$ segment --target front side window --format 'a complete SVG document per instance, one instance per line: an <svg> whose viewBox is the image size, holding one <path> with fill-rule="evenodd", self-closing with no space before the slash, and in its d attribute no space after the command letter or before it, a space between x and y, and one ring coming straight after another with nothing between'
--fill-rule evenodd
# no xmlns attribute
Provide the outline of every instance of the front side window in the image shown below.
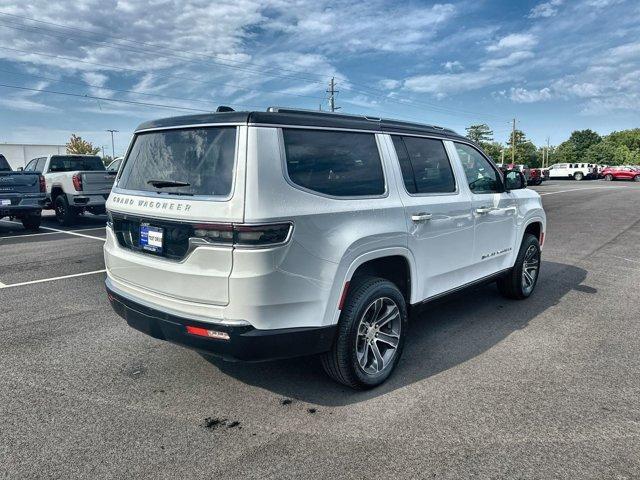
<svg viewBox="0 0 640 480"><path fill-rule="evenodd" d="M444 145L440 140L407 136L403 137L397 136L392 136L403 175L405 186L408 192L421 194L434 193L450 193L456 191L455 179Z"/></svg>
<svg viewBox="0 0 640 480"><path fill-rule="evenodd" d="M498 172L482 154L474 148L468 145L455 142L454 144L461 161L471 191L476 194L491 193L499 193L503 191L503 186L502 181Z"/></svg>
<svg viewBox="0 0 640 480"><path fill-rule="evenodd" d="M37 163L35 167L35 171L39 172L43 172L45 167L46 159L47 158L43 157L37 160Z"/></svg>
<svg viewBox="0 0 640 480"><path fill-rule="evenodd" d="M142 133L136 135L131 150L122 167L118 187L128 190L184 195L219 196L228 196L231 192L235 160L236 134L236 127L213 127L211 128L194 128Z"/></svg>
<svg viewBox="0 0 640 480"><path fill-rule="evenodd" d="M384 194L385 190L384 174L374 134L363 133L294 129L283 129L287 173L291 181L297 185L313 191L328 195L341 197L376 196Z"/></svg>
<svg viewBox="0 0 640 480"><path fill-rule="evenodd" d="M83 171L104 171L105 169L104 165L100 157L96 156L64 156L52 156L49 167L49 172L60 172Z"/></svg>

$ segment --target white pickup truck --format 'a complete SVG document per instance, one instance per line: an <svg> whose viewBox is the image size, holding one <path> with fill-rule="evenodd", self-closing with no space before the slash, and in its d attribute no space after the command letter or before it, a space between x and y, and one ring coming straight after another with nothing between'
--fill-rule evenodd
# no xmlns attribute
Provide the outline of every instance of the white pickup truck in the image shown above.
<svg viewBox="0 0 640 480"><path fill-rule="evenodd" d="M44 176L46 185L46 201L45 208L55 210L56 218L61 225L69 226L75 222L77 215L87 212L94 214L104 214L106 201L110 193L116 174L107 172L100 157L92 155L52 155L33 159L26 165L25 171L41 172Z"/></svg>

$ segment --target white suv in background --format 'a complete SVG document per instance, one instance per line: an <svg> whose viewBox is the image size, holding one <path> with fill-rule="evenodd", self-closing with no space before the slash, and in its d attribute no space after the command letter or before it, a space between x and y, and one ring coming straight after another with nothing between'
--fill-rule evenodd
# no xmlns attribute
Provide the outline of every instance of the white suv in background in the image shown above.
<svg viewBox="0 0 640 480"><path fill-rule="evenodd" d="M368 388L384 382L397 364L407 337L408 307L481 282L496 281L503 295L521 300L532 294L538 278L546 221L539 194L525 187L521 172L502 172L468 139L441 127L353 116L272 108L265 112L231 112L163 119L146 123L137 128L107 204L109 219L104 253L108 276L106 286L113 308L133 327L149 335L229 359L254 360L321 354L326 371L335 379L354 388Z"/></svg>
<svg viewBox="0 0 640 480"><path fill-rule="evenodd" d="M584 163L561 163L552 165L548 168L549 174L549 178L554 179L573 179L579 181L586 179L595 179L598 175L598 170L596 165Z"/></svg>

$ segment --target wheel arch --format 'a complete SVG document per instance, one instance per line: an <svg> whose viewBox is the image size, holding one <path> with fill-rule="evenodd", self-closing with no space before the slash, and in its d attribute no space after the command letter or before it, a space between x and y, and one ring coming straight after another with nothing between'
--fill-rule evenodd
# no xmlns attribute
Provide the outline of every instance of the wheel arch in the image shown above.
<svg viewBox="0 0 640 480"><path fill-rule="evenodd" d="M342 298L348 291L352 280L360 275L373 275L388 279L396 284L405 297L407 304L414 303L417 296L417 276L415 260L410 250L404 247L391 247L372 251L363 254L354 259L349 265L344 274L336 276L334 290L337 294L332 295L331 306L333 313L329 315L330 323L337 323L341 311L339 307Z"/></svg>

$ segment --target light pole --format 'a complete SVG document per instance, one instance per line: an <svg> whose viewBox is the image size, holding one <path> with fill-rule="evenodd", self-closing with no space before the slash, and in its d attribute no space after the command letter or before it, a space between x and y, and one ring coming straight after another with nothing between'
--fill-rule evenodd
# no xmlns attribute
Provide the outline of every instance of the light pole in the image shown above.
<svg viewBox="0 0 640 480"><path fill-rule="evenodd" d="M118 133L120 131L112 129L107 129L106 131L111 133L112 149L112 160L116 159L115 158L114 138L114 133Z"/></svg>

